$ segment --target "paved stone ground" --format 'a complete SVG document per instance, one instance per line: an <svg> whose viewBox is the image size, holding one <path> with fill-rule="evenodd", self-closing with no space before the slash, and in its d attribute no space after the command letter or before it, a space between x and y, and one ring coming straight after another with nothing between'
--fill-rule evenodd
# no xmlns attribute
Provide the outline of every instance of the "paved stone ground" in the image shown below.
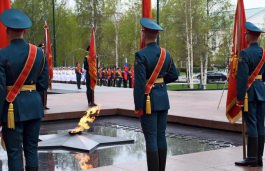
<svg viewBox="0 0 265 171"><path fill-rule="evenodd" d="M234 148L228 148L219 150L204 152L196 153L181 155L170 157L169 156L167 160L166 171L260 171L265 170L261 167L240 167L234 166L234 161L240 160L242 152L242 147L236 147ZM89 171L136 171L134 170L141 171L147 171L146 161L137 161L137 162L118 165L114 165L92 169Z"/></svg>
<svg viewBox="0 0 265 171"><path fill-rule="evenodd" d="M203 126L215 128L218 124L218 130L223 126L228 126L230 125L227 120L225 114L225 102L226 92L225 92L219 109L217 109L218 103L221 97L222 91L170 91L169 95L171 106L169 113L170 116L177 116L171 120L179 120L175 122L190 124L199 126ZM246 167L246 168L234 166L234 161L241 160L242 158L242 147L236 147L232 148L228 148L219 150L181 155L169 157L167 161L167 171L260 171L265 169L260 167L254 168ZM48 105L51 109L46 111L46 115L50 115L67 112L82 111L87 110L87 102L85 94L85 86L82 86L82 90L77 90L76 85L57 84L53 84L54 89L53 92L60 93L68 92L68 94L60 94L48 95ZM97 87L95 91L96 98L96 102L102 106L102 109L121 109L133 111L134 107L133 100L132 89L117 88ZM146 161L139 161L137 162L103 167L92 169L92 171L140 171L147 170L146 165ZM200 122L195 125L194 122Z"/></svg>
<svg viewBox="0 0 265 171"><path fill-rule="evenodd" d="M218 90L213 90L211 91L169 91L170 105L171 107L169 111L169 121L183 124L228 130L240 131L240 125L241 121L233 125L229 124L229 123L225 115L225 111L226 91L225 91L222 99L220 105L219 109L217 109L222 93L222 91ZM46 114L65 113L73 112L78 111L83 111L87 109L87 102L85 92L85 87L83 84L81 90L77 90L76 85L72 84L57 84L53 84L54 90L53 88L52 92L57 93L68 93L66 94L60 94L48 95L48 106L52 109L47 111L46 110ZM129 110L132 114L134 109L133 94L133 90L128 88L102 87L96 87L95 94L95 100L97 104L101 105L102 109L118 109Z"/></svg>

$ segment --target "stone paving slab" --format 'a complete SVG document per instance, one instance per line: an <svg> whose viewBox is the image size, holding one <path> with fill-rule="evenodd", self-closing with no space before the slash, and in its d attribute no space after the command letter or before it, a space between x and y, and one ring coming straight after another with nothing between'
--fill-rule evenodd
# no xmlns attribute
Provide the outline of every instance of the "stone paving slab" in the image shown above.
<svg viewBox="0 0 265 171"><path fill-rule="evenodd" d="M242 147L235 147L231 148L227 148L213 151L209 151L182 155L168 157L167 160L166 171L260 171L265 170L261 167L239 167L234 165L234 162L242 159ZM146 171L147 169L146 161L141 160L136 162L131 163L127 163L116 165L91 169L88 171L121 171L119 170L128 171Z"/></svg>
<svg viewBox="0 0 265 171"><path fill-rule="evenodd" d="M238 123L231 125L228 121L225 115L226 90L224 94L218 110L217 108L222 92L221 90L216 91L213 90L209 91L168 91L170 102L169 121L183 124L228 130L237 131L241 131L240 120ZM81 90L77 90L76 85L72 84L61 84L57 83L53 85L54 89L53 92L60 92L60 90L69 91L69 94L48 94L48 106L51 109L45 111L46 116L44 120L51 120L75 117L77 118L82 116L83 112L88 108L85 90L85 86L83 86ZM97 104L101 105L102 108L101 115L109 115L120 114L135 117L133 114L134 107L133 94L133 90L129 88L101 87L96 87L95 92L95 100Z"/></svg>

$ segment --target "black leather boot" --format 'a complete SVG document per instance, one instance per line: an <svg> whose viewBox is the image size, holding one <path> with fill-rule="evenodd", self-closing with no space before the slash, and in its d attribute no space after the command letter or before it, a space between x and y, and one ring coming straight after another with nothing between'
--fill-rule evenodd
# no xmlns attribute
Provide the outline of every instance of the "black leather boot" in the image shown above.
<svg viewBox="0 0 265 171"><path fill-rule="evenodd" d="M257 160L258 154L258 138L250 137L248 137L247 150L247 158L245 160L237 162L235 162L235 165L240 166L249 166L254 167L258 166L258 158Z"/></svg>
<svg viewBox="0 0 265 171"><path fill-rule="evenodd" d="M26 167L26 171L38 171L38 167Z"/></svg>
<svg viewBox="0 0 265 171"><path fill-rule="evenodd" d="M258 166L263 166L263 162L262 158L264 149L264 136L259 136L258 139Z"/></svg>
<svg viewBox="0 0 265 171"><path fill-rule="evenodd" d="M87 93L86 92L88 104L89 107L91 104L91 95Z"/></svg>
<svg viewBox="0 0 265 171"><path fill-rule="evenodd" d="M90 98L91 98L91 102L89 106L91 107L96 106L98 105L94 103L94 91L92 91Z"/></svg>
<svg viewBox="0 0 265 171"><path fill-rule="evenodd" d="M159 171L165 171L166 162L167 154L167 149L160 149L158 150L159 158Z"/></svg>
<svg viewBox="0 0 265 171"><path fill-rule="evenodd" d="M148 151L150 152L146 152L147 156L147 161L148 171L159 171L159 160L158 151Z"/></svg>

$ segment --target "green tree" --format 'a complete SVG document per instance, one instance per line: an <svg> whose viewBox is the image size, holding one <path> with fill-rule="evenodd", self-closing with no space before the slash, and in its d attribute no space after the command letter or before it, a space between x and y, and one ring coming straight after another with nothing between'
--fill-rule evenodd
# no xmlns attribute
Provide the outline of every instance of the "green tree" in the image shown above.
<svg viewBox="0 0 265 171"><path fill-rule="evenodd" d="M75 0L77 7L69 9L66 5L66 0L56 1L55 11L56 27L57 57L57 66L67 65L65 66L73 65L77 61L81 62L87 53L85 50L89 43L91 29L93 25L96 27L96 44L97 56L101 66L112 66L114 65L123 66L126 57L131 65L134 60L134 55L135 51L139 50L140 36L140 31L141 27L139 21L141 17L141 1L135 0L129 0L125 1L117 0ZM226 51L231 43L230 38L231 27L230 18L226 18L224 11L228 9L229 5L228 0L199 0L195 1L191 0L187 1L177 0L160 0L160 24L166 30L160 33L160 45L168 49L178 66L185 69L187 64L191 65L190 70L194 67L200 67L202 73L206 73L209 64L224 64L227 59L223 57L230 53ZM20 9L28 14L33 22L33 27L27 31L26 39L30 42L37 44L44 41L44 32L43 25L46 20L50 28L50 33L51 39L53 42L52 10L52 1L40 0L31 0L25 1L17 0L13 0L12 7ZM217 51L209 46L219 29L225 30L225 34L218 35L218 39L223 40L217 46ZM156 18L156 8L152 12L155 20Z"/></svg>
<svg viewBox="0 0 265 171"><path fill-rule="evenodd" d="M166 29L161 34L161 45L169 49L174 59L180 67L190 68L189 75L191 80L192 80L193 66L200 66L201 70L201 75L206 76L209 61L214 63L216 59L212 54L213 50L210 45L213 38L217 36L217 32L221 30L217 28L230 28L230 20L228 20L227 16L223 11L228 10L229 4L227 0L202 0L192 1L172 0L168 0L163 3L161 11L161 26ZM202 84L204 81L206 86L206 77L202 77ZM220 36L227 37L229 33ZM219 49L224 47L219 46ZM218 37L221 39L222 41L222 37ZM190 82L192 86L192 81Z"/></svg>

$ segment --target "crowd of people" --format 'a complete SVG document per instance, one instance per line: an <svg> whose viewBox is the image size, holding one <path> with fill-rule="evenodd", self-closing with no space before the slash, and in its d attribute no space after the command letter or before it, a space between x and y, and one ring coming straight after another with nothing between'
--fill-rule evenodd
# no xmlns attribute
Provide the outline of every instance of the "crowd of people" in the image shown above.
<svg viewBox="0 0 265 171"><path fill-rule="evenodd" d="M124 69L113 67L102 67L98 68L97 77L97 85L101 86L116 87L121 87L128 88L126 87L132 88L134 83L134 68L133 66L131 67L124 67ZM81 84L85 84L86 81L85 76L85 69L79 66L81 64L77 63L75 68L73 67L58 67L54 68L53 73L53 82L62 83L66 83L75 84L80 78L80 74L81 76ZM78 89L80 89L80 86L78 86Z"/></svg>

